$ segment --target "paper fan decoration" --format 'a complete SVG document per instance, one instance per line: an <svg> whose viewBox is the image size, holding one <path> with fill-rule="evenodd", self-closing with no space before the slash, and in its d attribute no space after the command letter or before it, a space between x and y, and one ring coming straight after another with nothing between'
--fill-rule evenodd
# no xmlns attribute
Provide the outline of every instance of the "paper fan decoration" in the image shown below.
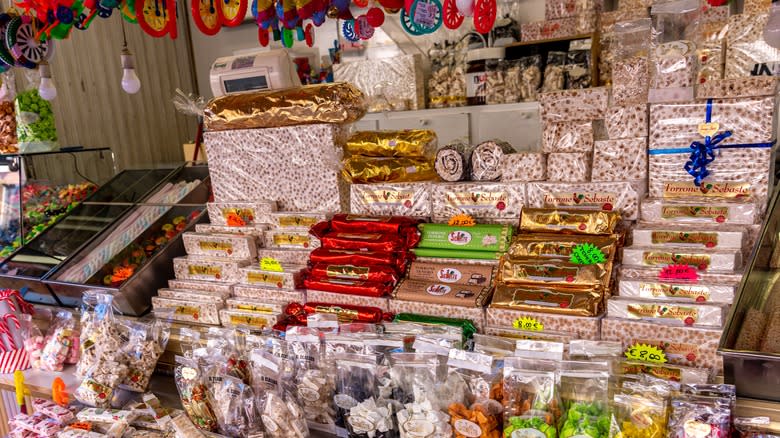
<svg viewBox="0 0 780 438"><path fill-rule="evenodd" d="M443 21L445 26L449 29L455 29L459 28L462 24L465 18L459 11L456 5L455 0L445 0L443 7L444 8L443 15Z"/></svg>
<svg viewBox="0 0 780 438"><path fill-rule="evenodd" d="M492 29L496 19L497 9L496 0L476 0L474 7L474 27L476 31L482 34L488 34Z"/></svg>
<svg viewBox="0 0 780 438"><path fill-rule="evenodd" d="M199 30L206 35L215 35L221 30L221 8L217 7L217 2L221 2L223 0L191 0L191 11L194 23Z"/></svg>
<svg viewBox="0 0 780 438"><path fill-rule="evenodd" d="M141 28L149 35L155 37L162 37L168 34L173 40L177 37L176 14L176 7L175 0L144 0L141 4L141 14L137 13L138 22Z"/></svg>
<svg viewBox="0 0 780 438"><path fill-rule="evenodd" d="M215 0L221 7L222 25L229 27L234 27L239 25L243 22L247 12L248 4L247 0Z"/></svg>

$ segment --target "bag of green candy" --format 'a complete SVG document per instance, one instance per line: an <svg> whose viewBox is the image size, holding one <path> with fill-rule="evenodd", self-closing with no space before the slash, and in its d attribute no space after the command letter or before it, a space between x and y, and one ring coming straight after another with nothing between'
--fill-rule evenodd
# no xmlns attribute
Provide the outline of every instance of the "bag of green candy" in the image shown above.
<svg viewBox="0 0 780 438"><path fill-rule="evenodd" d="M18 139L19 153L48 152L58 149L56 128L51 103L43 99L37 91L41 80L39 70L25 71L25 85L23 90L17 93L14 103L14 107L16 115L16 132Z"/></svg>
<svg viewBox="0 0 780 438"><path fill-rule="evenodd" d="M559 364L558 383L563 409L562 415L559 421L559 438L569 438L574 436L596 438L608 438L610 429L609 394L609 362L592 362L564 361Z"/></svg>
<svg viewBox="0 0 780 438"><path fill-rule="evenodd" d="M557 420L560 415L560 406L556 381L556 369L558 364L554 361L511 357L504 360L503 398L504 410L503 436L511 438L525 437L552 438L557 438Z"/></svg>

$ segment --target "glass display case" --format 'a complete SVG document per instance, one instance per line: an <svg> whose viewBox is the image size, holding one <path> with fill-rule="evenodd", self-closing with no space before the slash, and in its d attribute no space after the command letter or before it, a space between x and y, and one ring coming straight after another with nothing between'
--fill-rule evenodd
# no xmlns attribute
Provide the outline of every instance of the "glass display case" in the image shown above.
<svg viewBox="0 0 780 438"><path fill-rule="evenodd" d="M144 202L136 204L120 218L102 230L98 236L88 242L73 256L58 265L46 275L43 281L62 305L74 307L80 304L83 291L91 289L102 289L113 293L115 307L124 314L138 316L149 310L152 296L173 277L173 258L185 254L181 234L194 228L195 224L206 221L207 217L205 207L210 195L208 171L206 166L185 166L171 173L143 198ZM175 193L169 202L154 202L166 188Z"/></svg>
<svg viewBox="0 0 780 438"><path fill-rule="evenodd" d="M732 308L719 346L724 362L724 375L726 382L735 384L738 396L780 402L780 208L777 189L769 206L769 213L762 228L760 237Z"/></svg>
<svg viewBox="0 0 780 438"><path fill-rule="evenodd" d="M161 287L170 276L151 268L163 254L182 254L179 232L167 237L156 235L166 224L181 223L179 216L184 215L188 228L202 218L210 192L208 169L204 166L191 166L186 164L177 167L123 171L107 182L87 199L0 264L0 286L20 290L27 301L76 307L80 301L82 291L91 288L102 288L122 295L125 290L133 290L132 296L139 297L130 303L118 298L121 312L137 315L149 310L149 297L156 289L155 283L162 282ZM101 280L108 269L119 264L133 252L131 246L145 244L151 237L163 239L143 257L134 259L134 268L121 283L104 284ZM70 268L79 270L79 276L61 277ZM141 285L139 278L144 278L145 287L140 290L133 289ZM84 268L84 260L90 260L88 268ZM128 272L120 270L118 277ZM148 275L155 271L160 275ZM108 238L111 245L104 244Z"/></svg>
<svg viewBox="0 0 780 438"><path fill-rule="evenodd" d="M77 147L64 149L55 152L5 155L0 156L0 180L2 180L2 190L0 194L0 261L5 259L53 224L68 212L96 191L98 187L112 177L116 172L114 156L109 148L86 149Z"/></svg>

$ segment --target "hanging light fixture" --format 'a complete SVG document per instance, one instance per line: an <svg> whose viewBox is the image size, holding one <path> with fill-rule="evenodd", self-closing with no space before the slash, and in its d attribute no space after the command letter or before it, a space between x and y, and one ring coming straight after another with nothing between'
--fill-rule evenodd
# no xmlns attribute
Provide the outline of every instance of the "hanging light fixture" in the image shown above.
<svg viewBox="0 0 780 438"><path fill-rule="evenodd" d="M138 93L141 87L141 82L135 70L134 60L134 56L128 48L124 25L122 20L123 46L121 54L121 63L123 71L121 82L122 89L129 94L134 94Z"/></svg>
<svg viewBox="0 0 780 438"><path fill-rule="evenodd" d="M40 62L38 67L40 72L41 78L39 87L38 92L41 98L45 100L50 101L56 98L57 92L51 75L51 71L49 65L47 61Z"/></svg>

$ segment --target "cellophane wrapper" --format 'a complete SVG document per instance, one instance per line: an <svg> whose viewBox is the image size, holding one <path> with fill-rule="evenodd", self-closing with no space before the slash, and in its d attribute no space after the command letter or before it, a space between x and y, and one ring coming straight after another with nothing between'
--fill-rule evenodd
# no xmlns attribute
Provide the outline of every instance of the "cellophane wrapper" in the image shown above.
<svg viewBox="0 0 780 438"><path fill-rule="evenodd" d="M612 100L614 104L621 105L639 104L647 101L647 97L649 80L649 70L647 58L642 56L634 56L629 58L615 59L612 65Z"/></svg>
<svg viewBox="0 0 780 438"><path fill-rule="evenodd" d="M350 83L365 95L366 104L369 112L416 110L425 108L425 85L421 55L404 55L387 58L338 63L333 66L333 73L336 81Z"/></svg>
<svg viewBox="0 0 780 438"><path fill-rule="evenodd" d="M546 155L541 153L515 153L511 154L506 154L501 157L500 167L501 169L501 182L545 181L547 174L547 164Z"/></svg>
<svg viewBox="0 0 780 438"><path fill-rule="evenodd" d="M174 299L159 297L152 297L152 308L157 312L163 312L167 311L172 313L171 319L175 321L216 325L220 325L219 312L223 307L222 302L195 301L191 299L185 300Z"/></svg>
<svg viewBox="0 0 780 438"><path fill-rule="evenodd" d="M741 249L745 246L748 231L745 226L733 225L724 225L719 223L703 224L689 224L662 222L651 223L641 222L632 231L632 244L639 246L653 246L657 247L682 246L687 246L696 248Z"/></svg>
<svg viewBox="0 0 780 438"><path fill-rule="evenodd" d="M546 153L557 152L592 152L594 139L593 127L591 122L559 122L557 123L544 123L542 130L542 151Z"/></svg>
<svg viewBox="0 0 780 438"><path fill-rule="evenodd" d="M591 175L592 152L573 152L571 153L550 153L548 156L548 181L553 182L589 182Z"/></svg>
<svg viewBox="0 0 780 438"><path fill-rule="evenodd" d="M550 331L559 332L570 334L579 339L586 339L595 340L599 339L599 329L601 322L601 317L587 317L546 313L525 311L500 308L495 308L491 306L486 311L486 325L504 328L512 328L515 321L524 317L529 317L534 319L544 325L544 332Z"/></svg>
<svg viewBox="0 0 780 438"><path fill-rule="evenodd" d="M550 20L571 17L577 13L577 0L550 0L545 2L545 19Z"/></svg>
<svg viewBox="0 0 780 438"><path fill-rule="evenodd" d="M680 222L704 224L737 224L748 225L756 223L760 217L761 209L755 202L748 198L728 199L709 198L690 196L678 199L650 198L643 200L641 208L641 220L651 222Z"/></svg>
<svg viewBox="0 0 780 438"><path fill-rule="evenodd" d="M722 359L717 351L722 331L718 328L680 327L633 320L606 318L601 323L601 329L602 340L621 341L625 347L638 343L662 347L669 363L680 365L722 370Z"/></svg>
<svg viewBox="0 0 780 438"><path fill-rule="evenodd" d="M644 279L619 279L619 296L626 298L637 299L697 303L715 303L732 304L736 288L731 285L709 284L677 282L673 280L664 281L652 277Z"/></svg>
<svg viewBox="0 0 780 438"><path fill-rule="evenodd" d="M589 183L527 183L527 205L536 208L559 208L564 210L595 209L620 212L625 220L633 220L638 217L639 209L639 196L634 186L628 182L593 182Z"/></svg>
<svg viewBox="0 0 780 438"><path fill-rule="evenodd" d="M525 202L525 183L440 183L433 185L432 194L432 211L434 219L446 222L450 218L458 214L467 214L477 219L516 219L520 217L521 210Z"/></svg>
<svg viewBox="0 0 780 438"><path fill-rule="evenodd" d="M236 283L241 279L240 269L250 263L249 260L242 260L222 259L192 256L178 257L173 260L174 272L177 279L186 280L200 280L213 281L225 283Z"/></svg>
<svg viewBox="0 0 780 438"><path fill-rule="evenodd" d="M724 71L724 64L726 51L725 44L725 34L723 30L727 23L727 17L722 20L717 20L700 22L694 29L692 39L696 46L697 71L695 83L700 86L711 81L722 79ZM711 8L708 10L713 10L717 8Z"/></svg>
<svg viewBox="0 0 780 438"><path fill-rule="evenodd" d="M695 72L696 58L696 47L693 42L686 40L681 40L664 43L659 45L654 48L650 61L650 89L684 88L693 86Z"/></svg>
<svg viewBox="0 0 780 438"><path fill-rule="evenodd" d="M607 318L643 320L662 325L711 327L716 328L722 327L726 314L723 306L718 305L667 302L659 301L648 301L615 297L609 300L607 306Z"/></svg>
<svg viewBox="0 0 780 438"><path fill-rule="evenodd" d="M756 14L760 14L768 12L771 8L772 2L768 0L747 0L743 2L743 14L747 14L749 15Z"/></svg>
<svg viewBox="0 0 780 438"><path fill-rule="evenodd" d="M607 135L610 140L625 139L641 137L647 137L648 133L648 114L647 105L643 103L642 104L619 106L610 106L604 120Z"/></svg>
<svg viewBox="0 0 780 438"><path fill-rule="evenodd" d="M236 200L259 199L272 199L277 201L279 210L298 212L333 212L345 210L348 198L348 186L340 177L340 156L346 133L341 126L326 124L305 125L263 129L248 129L203 133L210 162L209 170L212 181L215 199L220 202Z"/></svg>
<svg viewBox="0 0 780 438"><path fill-rule="evenodd" d="M257 254L257 243L254 238L247 236L232 235L206 234L187 232L182 235L182 239L187 253L191 255L197 255L211 257L237 258L242 260L255 258Z"/></svg>
<svg viewBox="0 0 780 438"><path fill-rule="evenodd" d="M777 90L777 78L774 76L756 76L754 77L736 78L715 80L711 80L698 85L696 92L696 99L717 98L739 98L765 96L772 96L776 94Z"/></svg>
<svg viewBox="0 0 780 438"><path fill-rule="evenodd" d="M578 34L577 30L578 22L577 17L570 17L558 19L545 20L522 24L520 27L521 31L521 41L526 42L568 37Z"/></svg>
<svg viewBox="0 0 780 438"><path fill-rule="evenodd" d="M731 272L739 270L742 266L741 250L737 249L722 249L718 250L706 249L698 249L687 247L659 248L630 246L623 248L622 264L629 266L666 266L674 264L688 265L699 271L708 271Z"/></svg>
<svg viewBox="0 0 780 438"><path fill-rule="evenodd" d="M770 64L780 61L780 50L770 46L763 38L763 33L769 19L769 14L765 12L753 15L743 14L734 15L729 18L726 39L727 54L726 55L725 78L737 78L754 76L753 71L762 64Z"/></svg>
<svg viewBox="0 0 780 438"><path fill-rule="evenodd" d="M579 121L595 120L603 118L607 111L609 99L609 89L605 87L587 88L589 89L567 90L539 94L541 121L546 122Z"/></svg>
<svg viewBox="0 0 780 438"><path fill-rule="evenodd" d="M427 183L379 183L377 184L352 184L351 189L351 213L361 215L386 216L392 216L431 217L431 185Z"/></svg>
<svg viewBox="0 0 780 438"><path fill-rule="evenodd" d="M491 306L495 308L504 308L528 311L581 316L597 316L603 311L604 290L598 286L593 286L577 288L553 287L538 285L520 285L498 284L494 293Z"/></svg>
<svg viewBox="0 0 780 438"><path fill-rule="evenodd" d="M333 123L338 124L355 122L366 114L365 96L359 89L349 83L329 83L277 90L260 91L230 94L212 99L207 105L204 115L204 127L209 131L280 127L307 124Z"/></svg>
<svg viewBox="0 0 780 438"><path fill-rule="evenodd" d="M359 155L375 157L404 157L431 158L435 155L438 143L436 133L430 130L411 129L400 131L359 131L349 137L344 148L345 153L351 155Z"/></svg>
<svg viewBox="0 0 780 438"><path fill-rule="evenodd" d="M345 179L356 184L387 182L408 182L437 180L438 176L435 170L433 159L419 158L376 158L360 156L352 156L343 162L344 168L342 173Z"/></svg>
<svg viewBox="0 0 780 438"><path fill-rule="evenodd" d="M621 181L627 179L644 179L647 174L647 137L641 137L632 139L595 141L591 180L596 181Z"/></svg>

